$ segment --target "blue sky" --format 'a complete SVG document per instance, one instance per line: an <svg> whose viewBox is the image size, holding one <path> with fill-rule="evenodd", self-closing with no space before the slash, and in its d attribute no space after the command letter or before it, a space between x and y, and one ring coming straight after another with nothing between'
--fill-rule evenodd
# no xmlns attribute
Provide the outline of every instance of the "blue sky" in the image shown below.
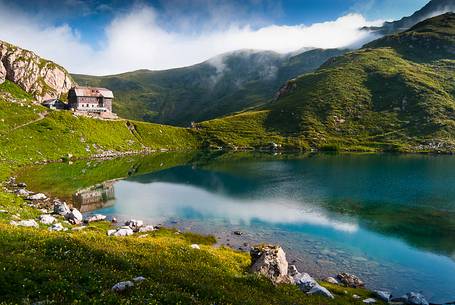
<svg viewBox="0 0 455 305"><path fill-rule="evenodd" d="M280 1L254 0L229 0L225 1L213 0L153 0L145 1L67 0L38 0L34 1L26 0L16 0L14 5L31 14L39 15L48 22L58 26L66 23L79 32L82 40L92 43L104 38L104 29L112 21L115 16L126 12L135 6L145 4L155 8L160 16L163 25L167 30L188 31L196 31L202 29L206 26L213 26L213 20L218 17L216 26L221 27L234 22L243 24L247 22L256 27L272 24L285 25L310 24L332 20L349 13L361 13L366 19L373 20L379 19L388 20L394 20L409 15L426 4L429 0L284 0ZM191 20L191 28L182 25L182 20ZM212 15L222 15L217 17Z"/></svg>
<svg viewBox="0 0 455 305"><path fill-rule="evenodd" d="M384 20L394 20L410 14L427 4L428 0L284 0L280 1L264 0L153 0L120 1L92 0L87 1L77 0L18 0L12 1L0 0L0 38L33 50L39 54L54 60L75 72L99 74L120 72L138 68L161 69L183 66L196 63L221 53L241 48L268 49L280 52L290 52L306 47L355 47L372 38L356 30L363 25L379 24Z"/></svg>

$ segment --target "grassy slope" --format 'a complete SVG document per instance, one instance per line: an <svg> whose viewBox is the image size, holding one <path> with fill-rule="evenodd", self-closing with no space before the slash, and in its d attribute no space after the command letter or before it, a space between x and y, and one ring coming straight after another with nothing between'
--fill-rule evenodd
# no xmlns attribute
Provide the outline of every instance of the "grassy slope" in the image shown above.
<svg viewBox="0 0 455 305"><path fill-rule="evenodd" d="M294 286L286 285L274 286L268 281L256 276L246 273L249 263L249 255L228 249L210 247L213 238L189 234L176 235L172 231L162 230L150 234L145 238L130 237L122 238L107 237L104 232L110 226L106 223L93 225L81 232L53 233L37 229L19 229L0 223L0 247L3 253L0 265L2 271L0 297L0 304L19 303L50 300L58 304L144 304L341 304L363 304L353 300L352 294L359 294L365 297L370 295L366 290L329 287L337 296L333 302L317 297L307 297ZM109 291L113 284L119 281L131 279L139 275L147 278L128 293L119 295ZM201 250L190 249L191 242L201 244ZM28 245L27 249L23 248L24 242Z"/></svg>
<svg viewBox="0 0 455 305"><path fill-rule="evenodd" d="M0 208L9 212L0 214L0 268L2 272L0 279L0 304L26 304L38 301L47 301L58 304L135 304L139 303L164 304L353 304L352 294L371 296L369 291L328 286L337 296L334 301L304 295L294 286L282 285L275 287L269 281L246 272L249 262L248 254L210 246L215 241L213 237L205 237L189 233L177 235L173 231L163 230L152 233L146 238L131 237L123 238L112 238L105 236L110 223L91 224L89 229L79 232L51 233L42 224L40 229L28 229L12 227L8 224L16 214L22 219L36 218L41 213L15 194L0 191ZM82 158L92 153L85 150L86 145L121 151L142 148L143 144L157 148L186 148L197 146L195 135L189 130L159 125L128 121L107 122L84 118L76 118L65 112L52 112L44 119L15 130L11 127L33 122L45 109L39 106L28 107L13 103L0 101L0 115L9 120L2 129L6 131L1 140L0 182L6 180L14 168L38 160L59 158L64 154L70 153ZM119 169L117 159L103 163L78 161L68 172L68 184L75 189L105 180L188 162L192 157L192 153L182 153L178 155L153 154L140 161L133 157L123 159ZM130 279L139 275L144 276L148 279L124 295L112 293L110 289L116 282ZM24 93L12 84L7 84L2 91L21 101ZM52 188L53 181L42 180L39 185L30 185L40 189L45 187L57 196L59 190ZM192 243L202 244L201 250L193 250L188 246ZM45 170L55 170L64 165L56 163L49 166ZM40 175L40 171L29 172L25 169L22 175ZM113 162L117 166L112 170Z"/></svg>
<svg viewBox="0 0 455 305"><path fill-rule="evenodd" d="M413 151L455 150L455 60L442 49L438 52L411 53L405 51L400 41L411 35L417 42L424 40L426 46L435 35L449 47L454 48L452 32L455 26L454 16L449 14L428 21L399 36L390 43L391 47L385 47L392 38L388 37L368 46L380 45L381 47L358 50L330 60L315 72L306 74L288 83L295 88L274 102L264 107L263 111L249 112L201 123L208 140L222 146L256 146L260 139L268 139L284 137L299 138L300 145L331 149L368 150L390 150ZM256 133L248 133L249 126L255 126ZM437 148L430 143L444 143ZM229 130L224 134L219 133L224 130Z"/></svg>
<svg viewBox="0 0 455 305"><path fill-rule="evenodd" d="M115 93L114 110L124 117L176 125L188 126L191 121L200 121L224 115L262 104L270 99L285 81L301 74L317 69L324 61L333 56L339 55L345 52L340 50L314 50L290 57L271 52L250 51L246 50L224 54L206 62L188 67L163 71L156 71L142 70L116 75L98 77L83 75L73 75L80 84L86 84L111 88ZM209 62L217 62L222 69L214 66Z"/></svg>

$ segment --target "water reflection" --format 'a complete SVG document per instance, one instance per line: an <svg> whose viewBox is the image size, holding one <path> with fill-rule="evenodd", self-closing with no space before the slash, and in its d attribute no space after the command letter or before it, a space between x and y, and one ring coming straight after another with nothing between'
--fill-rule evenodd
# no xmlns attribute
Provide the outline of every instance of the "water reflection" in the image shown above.
<svg viewBox="0 0 455 305"><path fill-rule="evenodd" d="M20 180L27 182L31 188L63 196L79 189L77 198L83 211L102 208L100 212L117 216L136 217L155 223L168 223L173 220L184 226L204 233L231 232L235 228L251 233L241 236L256 241L268 241L280 243L303 264L306 270L321 275L342 271L351 271L363 277L376 288L387 288L399 293L411 290L423 290L435 303L455 299L455 254L455 158L448 156L396 155L340 155L280 156L237 154L216 154L202 155L190 154L160 154L139 158L128 158L103 162L76 162L72 164L51 164L35 170L26 170ZM101 182L123 177L127 179L108 183Z"/></svg>
<svg viewBox="0 0 455 305"><path fill-rule="evenodd" d="M107 181L88 188L82 189L73 194L73 205L79 209L80 211L84 213L95 210L111 206L114 204L115 195L114 186L114 181Z"/></svg>

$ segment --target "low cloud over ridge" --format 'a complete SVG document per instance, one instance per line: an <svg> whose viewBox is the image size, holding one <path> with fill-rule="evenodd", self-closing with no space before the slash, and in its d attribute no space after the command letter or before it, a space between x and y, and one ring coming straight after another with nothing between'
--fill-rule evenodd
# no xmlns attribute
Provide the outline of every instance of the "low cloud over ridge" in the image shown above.
<svg viewBox="0 0 455 305"><path fill-rule="evenodd" d="M70 72L100 75L111 74L145 68L156 70L173 68L195 64L222 53L240 49L272 50L280 53L290 52L309 47L324 48L337 48L356 47L374 38L367 32L359 30L362 26L379 25L380 21L369 22L359 14L349 14L332 21L307 25L272 25L256 28L246 25L231 25L221 29L190 34L169 31L159 25L157 13L152 7L144 5L134 7L127 12L116 16L105 28L105 40L93 45L82 42L79 33L68 25L56 26L50 25L0 3L0 39L34 51L41 56L53 60L67 68Z"/></svg>

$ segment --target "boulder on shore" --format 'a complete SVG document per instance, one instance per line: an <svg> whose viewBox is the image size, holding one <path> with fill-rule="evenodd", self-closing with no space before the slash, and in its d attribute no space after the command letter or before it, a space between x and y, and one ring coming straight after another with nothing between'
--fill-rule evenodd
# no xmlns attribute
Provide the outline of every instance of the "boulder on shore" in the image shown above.
<svg viewBox="0 0 455 305"><path fill-rule="evenodd" d="M131 219L125 222L125 226L129 226L133 231L138 232L140 227L142 227L144 225L142 220Z"/></svg>
<svg viewBox="0 0 455 305"><path fill-rule="evenodd" d="M307 273L300 273L296 268L292 268L292 275L294 283L299 287L299 289L309 295L320 295L329 298L333 299L334 297L330 291L321 285L313 278Z"/></svg>
<svg viewBox="0 0 455 305"><path fill-rule="evenodd" d="M108 230L107 235L110 236L118 236L116 237L123 236L128 236L134 234L133 230L129 227L127 226L123 226L125 227L120 227L116 229L110 230Z"/></svg>
<svg viewBox="0 0 455 305"><path fill-rule="evenodd" d="M323 279L323 281L328 283L338 285L340 284L337 279L336 279L333 277L325 277L327 278Z"/></svg>
<svg viewBox="0 0 455 305"><path fill-rule="evenodd" d="M72 224L80 224L83 220L83 216L76 208L72 208L70 212L65 215L65 218Z"/></svg>
<svg viewBox="0 0 455 305"><path fill-rule="evenodd" d="M54 214L58 214L59 215L64 216L70 213L71 211L67 204L64 202L60 202L59 200L55 200L54 203L53 210Z"/></svg>
<svg viewBox="0 0 455 305"><path fill-rule="evenodd" d="M338 280L343 284L348 287L355 288L364 287L364 282L356 276L351 274L345 273L344 272L337 275Z"/></svg>
<svg viewBox="0 0 455 305"><path fill-rule="evenodd" d="M286 259L286 254L280 246L270 245L253 246L250 252L252 263L250 270L254 273L258 273L263 275L269 279L275 284L284 283L291 283L293 282L292 278L288 275L288 263Z"/></svg>
<svg viewBox="0 0 455 305"><path fill-rule="evenodd" d="M97 214L93 215L86 219L87 224L88 223L92 222L101 221L106 219L106 216L101 214Z"/></svg>

